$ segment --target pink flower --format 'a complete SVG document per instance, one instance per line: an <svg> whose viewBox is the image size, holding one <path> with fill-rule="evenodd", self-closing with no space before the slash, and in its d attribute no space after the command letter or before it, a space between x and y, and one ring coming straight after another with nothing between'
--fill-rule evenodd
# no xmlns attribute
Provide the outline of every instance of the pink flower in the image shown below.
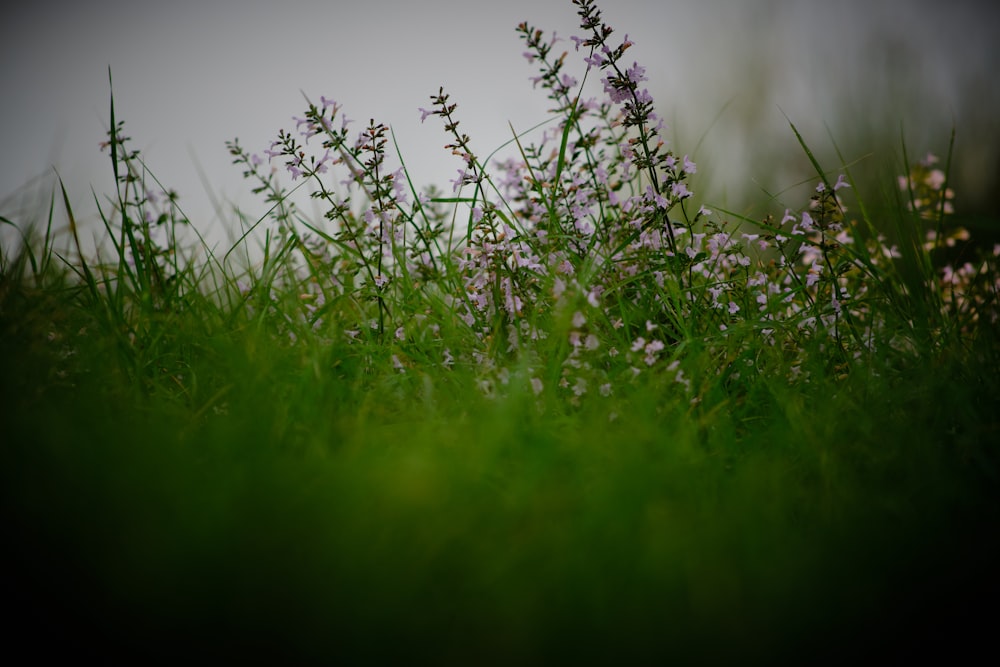
<svg viewBox="0 0 1000 667"><path fill-rule="evenodd" d="M933 190L937 191L941 189L946 179L944 172L939 169L934 169L928 175L925 180L925 183Z"/></svg>

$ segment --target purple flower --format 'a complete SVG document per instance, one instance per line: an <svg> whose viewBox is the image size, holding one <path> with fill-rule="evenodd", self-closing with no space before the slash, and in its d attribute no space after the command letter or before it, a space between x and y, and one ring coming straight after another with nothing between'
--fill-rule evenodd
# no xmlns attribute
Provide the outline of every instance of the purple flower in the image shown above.
<svg viewBox="0 0 1000 667"><path fill-rule="evenodd" d="M683 182L677 182L679 183L674 183L671 189L671 192L674 197L678 199L683 199L691 196L693 194L691 192Z"/></svg>
<svg viewBox="0 0 1000 667"><path fill-rule="evenodd" d="M631 91L616 78L608 74L603 80L605 92L614 103L620 104L630 99L631 95Z"/></svg>
<svg viewBox="0 0 1000 667"><path fill-rule="evenodd" d="M659 193L654 191L651 186L647 186L646 191L646 200L652 200L658 208L665 209L669 207L669 202L664 196Z"/></svg>
<svg viewBox="0 0 1000 667"><path fill-rule="evenodd" d="M626 70L626 78L633 83L637 84L637 83L648 80L645 74L646 68L634 62L632 67Z"/></svg>
<svg viewBox="0 0 1000 667"><path fill-rule="evenodd" d="M651 95L644 87L641 91L635 91L635 97L639 104L653 104L653 99ZM648 118L652 119L656 116L654 114L650 114Z"/></svg>
<svg viewBox="0 0 1000 667"><path fill-rule="evenodd" d="M461 169L457 170L458 178L448 181L453 184L453 191L457 192L461 187L463 185L467 182L468 176L467 171Z"/></svg>
<svg viewBox="0 0 1000 667"><path fill-rule="evenodd" d="M563 74L560 79L560 82L564 88L568 88L567 89L575 87L577 84L577 79L567 74Z"/></svg>
<svg viewBox="0 0 1000 667"><path fill-rule="evenodd" d="M801 227L803 230L809 232L813 231L813 224L814 222L808 212L803 212L802 216Z"/></svg>

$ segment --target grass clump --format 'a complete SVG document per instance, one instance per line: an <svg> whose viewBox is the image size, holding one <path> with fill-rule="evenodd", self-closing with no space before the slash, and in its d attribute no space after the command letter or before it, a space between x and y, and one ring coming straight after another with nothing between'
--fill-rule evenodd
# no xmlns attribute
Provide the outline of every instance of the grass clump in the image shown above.
<svg viewBox="0 0 1000 667"><path fill-rule="evenodd" d="M117 659L172 661L194 649L203 657L325 660L544 663L600 658L781 661L905 651L914 630L953 640L984 627L985 619L953 611L980 589L995 589L997 494L997 254L949 223L953 194L931 155L914 165L885 204L844 201L853 189L850 171L827 172L791 126L816 168L812 198L756 219L700 205L686 183L698 166L669 149L639 66L590 0L574 0L583 33L558 57L555 40L524 22L516 29L553 105L551 121L511 139L514 158L480 160L460 126L457 106L441 88L421 114L441 121L461 167L449 193L415 190L406 167L391 164L389 129L372 120L354 137L339 104L323 96L260 154L227 145L267 208L223 254L207 245L130 145L112 104L108 144L116 186L101 215L107 243L86 258L66 192L53 196L43 236L4 249L0 271L0 343L7 366L0 387L5 413L3 495L20 585L14 592L24 630L54 627L64 646ZM324 212L321 220L302 215L288 189L304 188ZM57 249L52 229L58 211L64 213L74 244ZM582 58L582 78L570 74L570 55ZM595 77L603 94L584 97Z"/></svg>

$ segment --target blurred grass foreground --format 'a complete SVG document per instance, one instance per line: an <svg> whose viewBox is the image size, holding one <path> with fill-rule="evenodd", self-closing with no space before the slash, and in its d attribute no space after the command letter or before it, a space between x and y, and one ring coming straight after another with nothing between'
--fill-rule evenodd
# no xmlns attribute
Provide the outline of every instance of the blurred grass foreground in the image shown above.
<svg viewBox="0 0 1000 667"><path fill-rule="evenodd" d="M950 174L961 155L905 157L888 183L858 183L848 165L824 169L795 125L789 125L811 169L806 197L754 219L714 206L687 187L698 165L665 142L644 73L591 0L573 0L582 30L563 54L545 33L524 22L516 29L553 109L548 123L511 139L519 156L488 169L459 128L459 108L441 88L421 113L440 122L461 168L449 189L416 192L383 124L349 128L338 103L323 96L261 153L230 142L230 153L264 203L260 218L234 218L240 237L224 250L209 246L130 144L112 101L107 144L116 189L102 201L102 243L87 253L65 187L33 219L0 221L21 236L0 252L0 403L3 407L2 492L7 646L43 659L60 655L139 664L212 661L485 664L724 662L809 663L989 650L998 584L998 273L995 212L973 233L955 222ZM304 216L287 196L294 187L308 191L324 214Z"/></svg>

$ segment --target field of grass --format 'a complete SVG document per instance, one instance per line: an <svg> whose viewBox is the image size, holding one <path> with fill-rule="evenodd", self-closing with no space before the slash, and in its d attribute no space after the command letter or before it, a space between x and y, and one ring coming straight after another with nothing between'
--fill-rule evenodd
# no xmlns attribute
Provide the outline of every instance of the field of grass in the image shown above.
<svg viewBox="0 0 1000 667"><path fill-rule="evenodd" d="M998 582L1000 379L998 250L953 224L949 165L962 156L904 158L879 198L860 200L848 167L826 171L792 125L788 131L814 162L812 197L754 219L700 202L685 183L697 166L665 144L643 76L590 0L575 0L582 35L562 58L544 33L524 23L518 28L554 118L515 140L521 160L481 161L459 128L460 111L442 89L422 114L441 123L462 170L446 191L414 192L384 125L348 129L339 104L323 97L260 155L230 141L230 152L264 203L260 218L233 217L239 237L229 248L210 247L130 145L112 102L107 149L118 188L102 202L104 240L89 257L64 190L36 220L0 220L22 236L0 252L0 404L3 408L0 466L10 646L138 664L214 661L482 664L725 662L808 663L962 652L989 646ZM316 220L294 206L288 188L303 188L327 214ZM54 242L63 227L74 242Z"/></svg>

